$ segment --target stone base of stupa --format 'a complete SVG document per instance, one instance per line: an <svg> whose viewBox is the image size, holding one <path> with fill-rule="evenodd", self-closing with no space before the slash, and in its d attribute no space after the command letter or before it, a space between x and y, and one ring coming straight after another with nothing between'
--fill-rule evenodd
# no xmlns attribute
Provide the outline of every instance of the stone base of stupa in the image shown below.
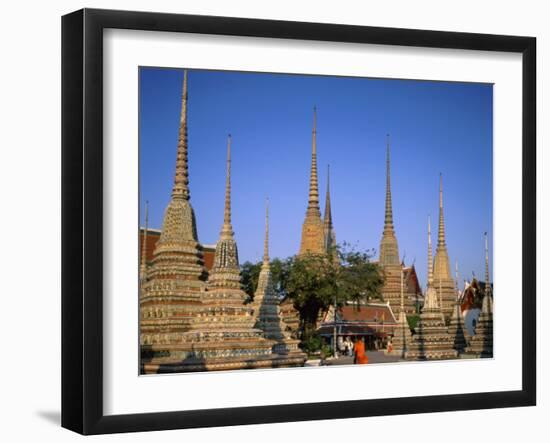
<svg viewBox="0 0 550 443"><path fill-rule="evenodd" d="M410 344L409 348L405 354L405 358L409 360L431 360L454 359L458 357L458 353L453 347L453 339L449 334L443 316L439 310L425 311L421 315Z"/></svg>
<svg viewBox="0 0 550 443"><path fill-rule="evenodd" d="M170 361L166 358L154 359L144 362L140 366L140 373L145 374L174 373L216 371L253 369L300 367L304 366L306 358L305 354L297 353L291 353L284 355L271 353L265 356L259 356L251 358L241 357L211 358L204 359L198 358L190 358L178 361Z"/></svg>
<svg viewBox="0 0 550 443"><path fill-rule="evenodd" d="M448 333L452 339L453 347L457 352L462 353L464 352L467 346L467 343L464 331L461 326L454 324L452 319L448 329Z"/></svg>
<svg viewBox="0 0 550 443"><path fill-rule="evenodd" d="M482 312L479 316L474 335L470 338L468 346L465 351L467 354L481 358L493 358L493 325L492 314Z"/></svg>
<svg viewBox="0 0 550 443"><path fill-rule="evenodd" d="M156 373L187 372L259 368L280 367L303 366L306 358L305 354L301 353L293 339L288 341L292 343L285 344L283 340L279 343L273 340L269 340L257 335L255 330L247 331L227 331L223 333L224 338L218 337L219 331L212 337L202 331L203 339L179 343L141 345L141 365L142 373ZM278 345L282 346L279 353L274 352L274 348Z"/></svg>

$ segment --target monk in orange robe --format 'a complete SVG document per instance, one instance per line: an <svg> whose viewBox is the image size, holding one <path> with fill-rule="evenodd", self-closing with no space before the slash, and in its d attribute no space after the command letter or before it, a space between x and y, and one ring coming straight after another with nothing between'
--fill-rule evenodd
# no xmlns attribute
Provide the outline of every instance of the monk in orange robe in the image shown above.
<svg viewBox="0 0 550 443"><path fill-rule="evenodd" d="M354 349L355 356L354 363L357 364L367 364L368 362L368 358L365 352L365 345L364 340L361 338L355 342Z"/></svg>

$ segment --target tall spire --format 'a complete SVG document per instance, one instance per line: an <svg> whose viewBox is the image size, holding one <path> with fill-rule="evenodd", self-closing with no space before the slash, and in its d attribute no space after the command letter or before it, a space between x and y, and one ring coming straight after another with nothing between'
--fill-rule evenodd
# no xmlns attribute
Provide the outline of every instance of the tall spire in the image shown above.
<svg viewBox="0 0 550 443"><path fill-rule="evenodd" d="M320 217L319 200L318 181L317 164L316 127L317 117L316 106L313 110L314 116L313 122L312 139L312 149L311 166L310 175L309 192L307 214L310 215L314 215Z"/></svg>
<svg viewBox="0 0 550 443"><path fill-rule="evenodd" d="M380 248L380 262L382 266L389 265L399 265L400 263L397 240L395 234L393 222L392 200L391 193L390 164L390 138L388 133L386 139L386 184L385 207L384 228Z"/></svg>
<svg viewBox="0 0 550 443"><path fill-rule="evenodd" d="M440 172L439 189L439 223L437 247L434 263L434 279L442 279L446 300L450 302L452 296L454 301L454 282L452 282L452 277L450 265L450 260L448 255L445 237L444 209L443 206L443 194L442 175ZM449 316L452 311L452 305L448 305L447 309Z"/></svg>
<svg viewBox="0 0 550 443"><path fill-rule="evenodd" d="M183 89L179 132L177 152L176 167L172 197L174 199L180 199L189 200L190 196L189 189L188 164L187 116L188 91L187 82L187 70L184 70Z"/></svg>
<svg viewBox="0 0 550 443"><path fill-rule="evenodd" d="M302 226L302 232L299 255L312 254L323 254L326 252L325 243L325 234L324 225L321 216L319 204L319 198L317 168L316 124L317 116L316 109L314 106L314 116L312 136L312 150L311 165L309 185L308 204L305 219Z"/></svg>
<svg viewBox="0 0 550 443"><path fill-rule="evenodd" d="M330 187L330 165L327 165L327 181L326 196L324 218L324 230L325 244L325 248L327 252L334 246L336 241L333 226L331 210Z"/></svg>
<svg viewBox="0 0 550 443"><path fill-rule="evenodd" d="M209 277L209 287L226 288L231 287L236 288L240 288L240 278L237 243L235 242L231 219L231 136L229 133L227 144L227 157L225 193L224 218L219 240L217 241L214 257L214 262Z"/></svg>
<svg viewBox="0 0 550 443"><path fill-rule="evenodd" d="M224 220L221 233L221 239L229 238L233 238L233 230L231 222L231 134L228 135L227 150L227 159L226 180L225 199L224 216Z"/></svg>
<svg viewBox="0 0 550 443"><path fill-rule="evenodd" d="M145 282L147 269L147 246L148 224L148 200L145 203L145 227L143 235L142 246L141 256L140 271L140 279L142 284Z"/></svg>
<svg viewBox="0 0 550 443"><path fill-rule="evenodd" d="M431 231L430 216L428 216L428 286L431 286L433 283L433 263L432 250L431 235Z"/></svg>
<svg viewBox="0 0 550 443"><path fill-rule="evenodd" d="M445 230L444 225L443 202L443 197L442 178L442 174L440 173L439 196L439 221L438 244L438 248L442 247L446 247L445 242Z"/></svg>
<svg viewBox="0 0 550 443"><path fill-rule="evenodd" d="M269 266L269 200L270 199L266 198L266 203L265 224L265 233L264 246L263 265L265 266Z"/></svg>
<svg viewBox="0 0 550 443"><path fill-rule="evenodd" d="M394 232L393 221L392 204L391 191L390 168L390 137L387 133L386 142L386 188L385 211L385 217L384 232Z"/></svg>

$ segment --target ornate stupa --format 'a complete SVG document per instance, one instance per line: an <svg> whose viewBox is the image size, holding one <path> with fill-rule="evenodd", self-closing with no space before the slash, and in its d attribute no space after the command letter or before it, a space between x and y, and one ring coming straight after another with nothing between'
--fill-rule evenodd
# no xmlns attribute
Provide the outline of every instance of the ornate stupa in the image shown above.
<svg viewBox="0 0 550 443"><path fill-rule="evenodd" d="M439 200L439 219L438 240L434 263L434 276L435 280L440 286L440 296L442 300L442 311L446 320L450 318L456 303L456 296L455 283L451 275L450 266L450 262L445 239L445 229L443 203L442 175L440 173Z"/></svg>
<svg viewBox="0 0 550 443"><path fill-rule="evenodd" d="M202 250L198 241L195 216L190 201L188 170L187 113L187 70L184 74L181 113L177 150L175 177L170 200L165 211L161 235L155 246L151 263L143 270L140 304L140 337L142 361L151 361L161 355L177 358L182 355L179 349L182 343L182 333L189 329L192 319L190 312L193 306L200 306L200 296L205 290L206 271L204 267ZM143 256L142 264L146 263Z"/></svg>
<svg viewBox="0 0 550 443"><path fill-rule="evenodd" d="M312 151L309 187L308 205L305 219L303 223L301 241L299 255L312 254L324 254L326 250L325 247L325 229L320 210L319 199L317 164L316 127L316 108L314 108L314 118L312 136Z"/></svg>
<svg viewBox="0 0 550 443"><path fill-rule="evenodd" d="M330 167L331 166L327 165L327 182L326 195L324 217L324 243L325 251L329 252L336 247L336 236L333 223L331 210L330 187Z"/></svg>
<svg viewBox="0 0 550 443"><path fill-rule="evenodd" d="M394 228L393 219L392 201L390 171L390 148L389 135L387 135L386 152L386 186L384 227L380 246L379 263L383 270L385 278L382 293L385 302L389 302L395 312L401 304L401 276L404 266L399 257L398 244ZM416 298L416 294L410 294L407 286L403 303L405 314L411 314L415 313L415 304L413 300Z"/></svg>
<svg viewBox="0 0 550 443"><path fill-rule="evenodd" d="M493 358L493 299L491 286L489 277L489 268L488 245L487 233L485 233L485 291L482 303L482 308L475 327L475 335L472 336L469 342L469 346L466 348L466 352L471 355L473 354L482 358Z"/></svg>
<svg viewBox="0 0 550 443"><path fill-rule="evenodd" d="M147 270L147 281L143 287L140 303L141 317L141 371L145 373L198 371L288 366L300 366L304 361L272 353L274 341L266 339L262 331L254 327L255 320L252 307L244 305L246 295L241 287L237 247L231 223L230 137L228 141L228 152L224 219L219 240L215 250L214 264L207 282L202 253L197 238L196 222L189 200L189 188L187 154L187 71L184 75L183 97L175 181L171 200L166 210L161 235L156 245L151 266Z"/></svg>
<svg viewBox="0 0 550 443"><path fill-rule="evenodd" d="M394 329L392 340L392 355L397 355L404 357L406 352L408 349L412 339L411 331L406 316L404 306L404 292L403 273L401 273L401 302L398 320L398 322Z"/></svg>
<svg viewBox="0 0 550 443"><path fill-rule="evenodd" d="M280 300L275 290L270 268L269 249L269 216L267 202L266 209L265 232L263 261L258 281L258 285L251 306L254 310L254 315L256 320L255 327L262 330L267 338L274 341L273 352L284 355L291 354L297 358L301 358L305 363L306 355L302 353L298 347L300 341L291 337L291 329L282 319L280 308Z"/></svg>
<svg viewBox="0 0 550 443"><path fill-rule="evenodd" d="M423 308L408 350L405 354L405 358L413 360L425 360L448 359L456 358L458 354L453 347L453 339L448 333L440 306L439 298L434 284L430 222L428 218L428 281Z"/></svg>

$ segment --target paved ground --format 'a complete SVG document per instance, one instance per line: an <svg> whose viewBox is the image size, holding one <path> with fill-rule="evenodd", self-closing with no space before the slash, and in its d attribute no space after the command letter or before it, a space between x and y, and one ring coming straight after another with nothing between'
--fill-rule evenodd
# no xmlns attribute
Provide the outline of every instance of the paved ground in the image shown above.
<svg viewBox="0 0 550 443"><path fill-rule="evenodd" d="M385 355L383 351L367 351L367 355L369 360L369 364L376 363L389 363L393 362L402 361L401 357L395 356L391 356ZM353 357L340 357L337 359L325 360L324 365L342 365L353 364Z"/></svg>

